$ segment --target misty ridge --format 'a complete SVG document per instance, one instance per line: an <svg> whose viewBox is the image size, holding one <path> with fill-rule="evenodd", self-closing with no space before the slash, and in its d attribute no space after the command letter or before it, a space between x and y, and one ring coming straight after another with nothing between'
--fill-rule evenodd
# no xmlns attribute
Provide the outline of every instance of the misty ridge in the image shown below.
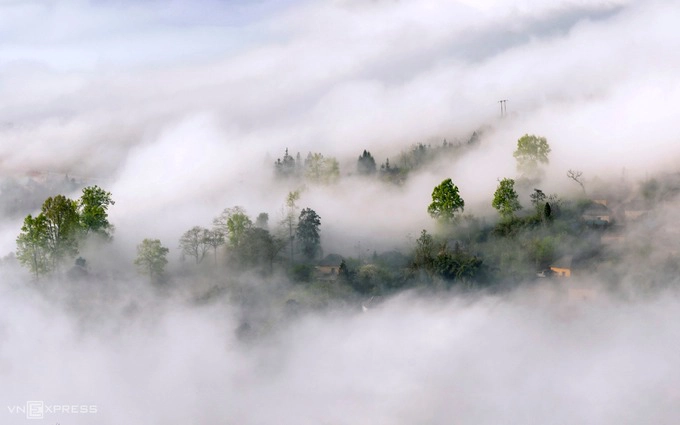
<svg viewBox="0 0 680 425"><path fill-rule="evenodd" d="M680 417L678 360L680 259L678 127L673 101L680 88L677 76L680 14L672 1L443 1L223 2L41 2L0 3L0 25L6 35L0 63L0 423L16 424L38 419L64 424L251 423L319 424L676 423Z"/></svg>

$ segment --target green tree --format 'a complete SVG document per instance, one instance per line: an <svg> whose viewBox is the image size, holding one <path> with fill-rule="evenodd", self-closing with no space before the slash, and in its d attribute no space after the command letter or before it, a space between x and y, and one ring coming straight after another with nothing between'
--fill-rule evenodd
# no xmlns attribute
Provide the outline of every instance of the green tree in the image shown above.
<svg viewBox="0 0 680 425"><path fill-rule="evenodd" d="M420 236L416 241L416 247L413 259L413 269L425 271L429 276L431 276L434 266L436 252L436 248L434 238L427 231L423 229Z"/></svg>
<svg viewBox="0 0 680 425"><path fill-rule="evenodd" d="M196 264L201 263L211 246L209 238L211 237L209 230L196 225L184 233L181 237L179 243L182 254L195 258Z"/></svg>
<svg viewBox="0 0 680 425"><path fill-rule="evenodd" d="M160 240L156 239L145 239L137 247L137 257L134 262L140 272L149 276L152 280L157 279L163 274L165 266L168 262L166 257L170 249L162 246Z"/></svg>
<svg viewBox="0 0 680 425"><path fill-rule="evenodd" d="M245 209L239 206L225 209L218 217L214 219L213 223L215 227L227 235L231 247L237 249L243 241L247 229L252 228L252 221L247 215Z"/></svg>
<svg viewBox="0 0 680 425"><path fill-rule="evenodd" d="M541 137L533 135L526 134L517 141L517 148L514 152L513 155L517 162L517 168L523 177L533 179L541 177L542 172L540 169L540 165L549 163L548 155L551 151L550 147L545 137Z"/></svg>
<svg viewBox="0 0 680 425"><path fill-rule="evenodd" d="M319 230L321 222L320 223L320 218L316 212L309 208L304 208L300 214L296 231L296 236L302 252L307 259L311 260L315 258L320 249L320 237Z"/></svg>
<svg viewBox="0 0 680 425"><path fill-rule="evenodd" d="M95 185L84 188L78 204L80 216L80 225L85 235L96 234L107 240L111 239L114 228L108 220L108 207L115 204L110 193Z"/></svg>
<svg viewBox="0 0 680 425"><path fill-rule="evenodd" d="M464 208L464 201L460 196L458 187L449 179L444 180L440 185L435 187L432 193L432 202L428 207L428 212L432 217L444 222L453 222L456 218L458 211L463 212Z"/></svg>
<svg viewBox="0 0 680 425"><path fill-rule="evenodd" d="M45 217L42 213L35 217L28 215L24 220L20 235L17 238L17 251L16 255L19 262L30 270L35 276L36 280L49 271L51 267L47 249L47 225Z"/></svg>
<svg viewBox="0 0 680 425"><path fill-rule="evenodd" d="M259 268L269 273L273 272L273 265L278 254L285 245L285 241L276 237L272 236L268 230L256 227L251 227L246 232L246 236L237 253L238 258L241 265L246 266Z"/></svg>
<svg viewBox="0 0 680 425"><path fill-rule="evenodd" d="M62 195L58 195L46 199L42 206L42 215L44 216L46 225L46 246L53 269L57 269L65 258L70 257L74 257L78 252L77 236L80 229L80 218L78 212L78 203Z"/></svg>
<svg viewBox="0 0 680 425"><path fill-rule="evenodd" d="M300 198L300 190L289 192L286 198L285 208L286 208L285 214L282 223L284 226L288 228L288 241L290 249L290 263L292 264L294 260L294 240L295 236L294 231L295 223L298 207L297 202Z"/></svg>
<svg viewBox="0 0 680 425"><path fill-rule="evenodd" d="M370 175L374 174L377 170L376 164L375 160L371 154L371 153L364 149L363 153L359 157L357 161L357 172L362 175Z"/></svg>
<svg viewBox="0 0 680 425"><path fill-rule="evenodd" d="M310 152L305 162L305 176L310 182L327 184L336 182L339 177L339 166L338 161L334 158L325 158L322 154L318 153L313 154Z"/></svg>
<svg viewBox="0 0 680 425"><path fill-rule="evenodd" d="M522 207L518 199L518 195L514 188L515 181L512 179L505 178L500 181L493 197L492 206L499 211L500 215L504 218L509 218L513 217L515 212L521 209Z"/></svg>
<svg viewBox="0 0 680 425"><path fill-rule="evenodd" d="M531 202L535 209L538 217L542 215L544 208L546 197L545 193L539 189L534 189L534 192L530 196Z"/></svg>

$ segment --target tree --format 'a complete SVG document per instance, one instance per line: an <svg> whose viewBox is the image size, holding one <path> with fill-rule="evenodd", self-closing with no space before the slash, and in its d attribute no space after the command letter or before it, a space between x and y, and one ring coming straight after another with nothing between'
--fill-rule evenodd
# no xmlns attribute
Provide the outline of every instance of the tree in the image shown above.
<svg viewBox="0 0 680 425"><path fill-rule="evenodd" d="M359 157L357 161L357 172L362 175L371 175L375 173L377 169L375 160L371 154L371 153L366 150L365 149Z"/></svg>
<svg viewBox="0 0 680 425"><path fill-rule="evenodd" d="M514 188L515 181L512 179L504 178L499 183L492 202L492 206L499 211L500 215L504 218L509 218L513 216L515 212L521 209L522 207L518 199L518 195Z"/></svg>
<svg viewBox="0 0 680 425"><path fill-rule="evenodd" d="M290 248L290 263L292 264L294 260L294 228L296 216L298 208L296 203L300 198L300 191L296 190L288 193L286 200L286 206L287 210L283 219L282 224L288 228L288 240Z"/></svg>
<svg viewBox="0 0 680 425"><path fill-rule="evenodd" d="M256 227L251 227L246 232L246 237L237 252L238 259L242 265L246 266L266 268L267 273L273 271L273 264L278 254L285 245L285 241L276 237L272 236L268 230Z"/></svg>
<svg viewBox="0 0 680 425"><path fill-rule="evenodd" d="M552 209L549 202L546 202L543 211L543 218L546 220L550 220L552 217Z"/></svg>
<svg viewBox="0 0 680 425"><path fill-rule="evenodd" d="M16 255L19 262L30 270L35 276L36 280L49 271L51 267L47 249L47 225L45 217L42 213L34 218L30 214L25 218L20 234L17 238L17 251Z"/></svg>
<svg viewBox="0 0 680 425"><path fill-rule="evenodd" d="M542 214L546 197L545 193L539 189L534 189L534 192L530 196L531 202L535 209L538 216Z"/></svg>
<svg viewBox="0 0 680 425"><path fill-rule="evenodd" d="M275 163L275 171L278 177L291 177L296 175L297 169L296 165L296 161L289 153L287 147L282 161L280 157ZM298 167L299 165L299 155L298 153Z"/></svg>
<svg viewBox="0 0 680 425"><path fill-rule="evenodd" d="M256 219L255 226L262 229L268 229L268 225L269 215L263 212L258 215Z"/></svg>
<svg viewBox="0 0 680 425"><path fill-rule="evenodd" d="M583 179L582 178L583 172L578 170L571 170L571 169L567 171L567 177L580 185L583 191L584 195L586 194L586 191Z"/></svg>
<svg viewBox="0 0 680 425"><path fill-rule="evenodd" d="M214 257L214 264L217 264L217 249L221 246L225 244L225 240L224 235L219 229L214 229L206 231L208 232L205 235L205 241L207 245L213 249Z"/></svg>
<svg viewBox="0 0 680 425"><path fill-rule="evenodd" d="M219 229L228 236L229 242L232 248L238 248L243 241L246 230L252 227L252 221L247 215L244 208L237 206L235 207L225 209L218 217L214 219L213 223L217 229Z"/></svg>
<svg viewBox="0 0 680 425"><path fill-rule="evenodd" d="M80 225L85 235L94 234L101 236L106 240L110 240L112 236L111 234L114 229L108 220L108 207L115 204L110 193L95 185L84 188L80 199L78 203L80 216Z"/></svg>
<svg viewBox="0 0 680 425"><path fill-rule="evenodd" d="M320 218L315 211L309 208L304 208L300 214L296 231L296 236L302 252L307 259L311 260L315 258L320 249L320 241L319 228L321 223Z"/></svg>
<svg viewBox="0 0 680 425"><path fill-rule="evenodd" d="M149 276L152 280L157 279L163 274L165 266L168 262L166 257L170 249L162 246L160 240L156 239L145 239L137 247L137 257L134 262L137 265L140 272Z"/></svg>
<svg viewBox="0 0 680 425"><path fill-rule="evenodd" d="M549 163L548 156L551 150L545 137L525 134L517 141L517 148L512 155L517 161L517 170L525 177L532 179L541 177L542 172L539 167L541 164L545 164Z"/></svg>
<svg viewBox="0 0 680 425"><path fill-rule="evenodd" d="M183 255L194 257L196 264L201 263L211 246L209 242L210 234L209 230L196 225L184 233L181 237L179 243Z"/></svg>
<svg viewBox="0 0 680 425"><path fill-rule="evenodd" d="M62 195L58 195L46 199L42 206L42 214L44 217L46 226L45 241L48 254L52 264L51 269L57 269L62 261L67 257L73 257L78 253L77 236L79 229L80 218L78 212L78 206L77 202Z"/></svg>
<svg viewBox="0 0 680 425"><path fill-rule="evenodd" d="M416 247L413 259L413 269L418 270L424 270L430 277L433 271L436 252L436 248L434 239L424 228L421 232L421 236L416 241Z"/></svg>
<svg viewBox="0 0 680 425"><path fill-rule="evenodd" d="M318 153L313 154L310 152L305 162L305 176L310 182L327 184L336 182L339 177L339 166L338 161L334 158L325 158L322 154Z"/></svg>
<svg viewBox="0 0 680 425"><path fill-rule="evenodd" d="M458 212L463 212L464 208L464 201L460 196L458 187L449 179L444 180L440 185L435 187L432 193L432 202L428 207L428 212L432 217L445 222L451 222L455 220Z"/></svg>

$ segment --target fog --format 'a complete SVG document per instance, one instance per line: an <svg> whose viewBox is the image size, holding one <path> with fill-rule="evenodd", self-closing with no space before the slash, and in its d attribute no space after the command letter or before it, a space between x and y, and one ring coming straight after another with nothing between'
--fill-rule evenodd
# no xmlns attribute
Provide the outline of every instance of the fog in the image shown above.
<svg viewBox="0 0 680 425"><path fill-rule="evenodd" d="M490 203L499 179L517 175L513 153L518 138L527 133L545 136L553 149L540 188L567 198L581 189L564 175L569 168L583 171L589 191L627 181L632 187L650 177L678 172L680 121L675 119L680 67L680 11L671 0L445 1L440 0L230 1L170 1L0 0L0 180L14 179L27 186L37 174L54 193L34 193L35 199L12 199L19 211L0 215L0 259L14 251L24 215L37 212L44 197L59 193L76 198L82 185L69 185L65 175L83 184L97 184L114 194L109 218L116 228L113 242L105 247L92 246L88 261L93 271L86 282L72 282L63 277L38 283L8 261L0 265L0 408L38 400L56 404L97 405L97 413L46 416L55 423L373 423L676 423L678 416L678 367L673 342L680 331L675 276L656 269L668 254L675 254L676 202L667 203L650 219L626 228L629 243L615 269L575 279L572 286L594 288L595 298L578 301L561 286L527 283L509 291L441 294L414 290L377 300L361 313L362 299L314 301L293 315L279 301L305 297L284 275L241 276L231 270L191 277L177 247L180 234L195 225L209 227L222 209L242 205L251 217L268 212L272 230L280 223L287 193L301 189L300 207L310 207L320 215L323 252L353 256L395 249L407 254L421 229L437 229L427 212L433 187L450 176L465 200L465 212L493 222L497 216ZM401 186L357 176L356 159L367 148L381 167L418 143L440 146L443 140L464 146L475 131L479 142L454 156L444 156L410 173ZM292 155L319 152L340 162L340 178L337 184L319 185L276 178L273 164L288 149ZM169 249L169 290L157 289L134 273L135 246L144 238L160 238ZM3 410L1 423L24 423L25 415ZM242 324L257 322L255 336L243 337ZM507 114L501 118L500 99L507 99ZM641 260L637 255L643 248L652 252Z"/></svg>
<svg viewBox="0 0 680 425"><path fill-rule="evenodd" d="M579 168L592 177L628 172L640 175L672 165L677 154L673 100L679 84L676 77L678 37L674 30L678 12L671 2L494 2L336 2L323 5L307 2L268 3L202 2L201 8L182 0L163 5L153 2L37 2L3 3L4 39L0 63L3 123L0 162L4 175L37 171L104 179L119 203L114 213L122 243L126 229L148 228L150 233L174 240L180 229L207 222L226 206L241 205L252 213L279 211L289 187L272 186L270 165L288 147L292 153L314 151L339 158L344 174L354 172L353 159L366 148L381 162L418 142L465 139L475 130L491 125L478 154L409 183L400 196L416 205L426 202L432 186L447 176L455 178L466 200L482 214L498 179L515 171L509 156L518 137L528 132L547 136L554 151L548 175L563 186L565 169ZM344 214L341 208L324 209L322 218L358 230L354 240L377 223L416 232L428 220L423 208L406 209L395 218L390 202L373 202L365 206L371 214ZM361 206L364 194L348 181L330 198ZM2 251L12 250L15 225L2 231ZM509 120L499 121L498 99L508 99ZM380 245L395 244L394 238L384 237ZM326 198L308 206L322 209ZM174 215L153 213L172 210Z"/></svg>
<svg viewBox="0 0 680 425"><path fill-rule="evenodd" d="M2 344L0 370L3 376L2 402L12 406L43 399L45 404L96 405L96 414L45 413L45 420L76 424L153 423L325 423L406 424L415 422L492 424L500 422L581 423L674 423L678 416L678 360L674 342L679 337L677 292L632 302L619 296L604 296L590 302L570 301L556 288L525 289L506 296L438 297L404 294L364 313L338 310L303 315L286 322L278 322L275 332L252 343L237 339L235 307L215 306L192 307L167 301L140 303L140 309L125 308L110 299L105 313L78 318L24 288L3 289L1 314ZM2 411L3 423L25 423L23 415Z"/></svg>

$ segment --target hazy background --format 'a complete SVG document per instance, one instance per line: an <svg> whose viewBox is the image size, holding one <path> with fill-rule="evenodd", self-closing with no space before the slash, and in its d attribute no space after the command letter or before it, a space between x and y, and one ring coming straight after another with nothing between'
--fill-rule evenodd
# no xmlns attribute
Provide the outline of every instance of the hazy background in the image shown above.
<svg viewBox="0 0 680 425"><path fill-rule="evenodd" d="M355 228L345 246L370 237L383 248L431 224L425 210L433 185L452 176L472 213L485 214L498 178L515 174L511 153L518 138L528 132L546 136L553 150L545 192L559 192L569 183L564 176L568 168L582 169L586 178L627 173L630 177L672 166L677 158L678 120L673 119L678 86L679 9L672 1L459 1L380 1L288 2L178 1L4 1L0 3L0 141L0 171L6 175L39 170L92 178L112 192L117 203L111 213L121 243L133 248L141 234L174 241L191 225L207 225L223 208L241 204L252 215L267 211L274 219L291 187L281 187L271 180L272 163L288 147L292 153L314 151L339 158L343 175L355 171L356 156L368 148L380 163L416 142L465 140L473 131L489 125L480 150L463 160L413 178L399 193L346 180L339 186L303 195L301 204L315 209L322 218L324 236ZM0 251L13 251L19 222L5 223L0 233ZM509 119L499 122L499 99L508 99Z"/></svg>
<svg viewBox="0 0 680 425"><path fill-rule="evenodd" d="M113 260L131 265L135 245L145 237L162 239L176 261L178 236L193 225L208 226L224 207L243 205L252 217L267 211L274 225L289 190L297 188L273 179L273 163L288 147L292 153L320 152L340 160L342 183L329 187L308 187L299 205L315 209L321 217L322 243L352 256L359 241L365 250L405 247L409 238L434 224L426 211L433 186L450 176L459 187L469 213L486 216L498 178L516 175L512 155L517 139L527 132L547 137L553 151L543 190L564 194L580 189L564 177L568 168L582 169L586 177L642 179L649 173L675 172L680 150L676 100L680 92L680 9L674 1L445 1L441 0L363 1L24 1L0 0L0 177L22 176L35 171L89 178L114 194L110 221L116 225ZM409 293L365 313L343 310L298 317L264 340L250 345L236 339L240 308L228 303L200 308L144 290L145 282L133 280L110 293L99 284L64 295L39 296L17 275L7 271L0 287L0 404L2 423L26 423L3 407L32 400L99 405L97 416L66 416L61 424L276 423L307 424L583 423L670 424L679 422L678 295L617 294L574 306L557 290L522 289L509 296L454 297L438 300ZM357 155L368 148L380 164L414 143L464 140L481 127L484 131L479 148L452 163L443 162L411 176L403 187L367 183L353 176ZM0 220L0 257L14 250L21 219ZM508 99L508 118L501 120L498 100Z"/></svg>

